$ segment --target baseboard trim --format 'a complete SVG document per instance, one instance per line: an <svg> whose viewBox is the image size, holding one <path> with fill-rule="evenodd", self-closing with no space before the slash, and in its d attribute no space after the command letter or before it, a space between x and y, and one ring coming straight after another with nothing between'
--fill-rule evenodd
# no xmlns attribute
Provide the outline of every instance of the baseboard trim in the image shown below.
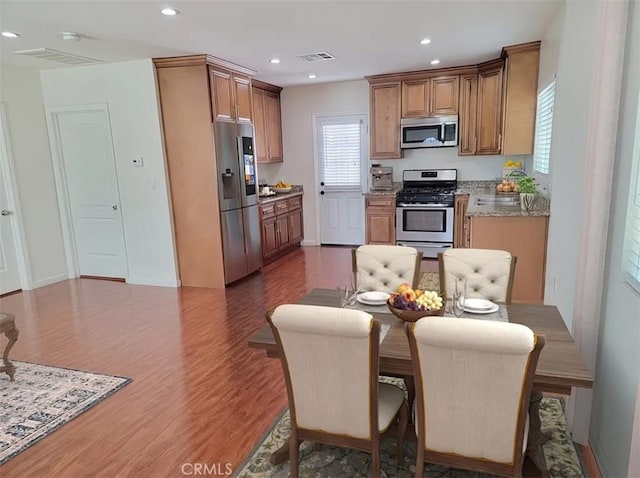
<svg viewBox="0 0 640 478"><path fill-rule="evenodd" d="M166 287L170 287L175 288L180 287L180 280L168 280L166 281L149 278L139 277L130 277L126 279L126 284L137 285L155 286Z"/></svg>
<svg viewBox="0 0 640 478"><path fill-rule="evenodd" d="M71 279L67 273L62 273L64 274L60 274L46 278L33 281L33 288L37 288L52 284L66 280Z"/></svg>
<svg viewBox="0 0 640 478"><path fill-rule="evenodd" d="M300 244L302 246L316 246L318 245L317 241L313 240L302 240Z"/></svg>

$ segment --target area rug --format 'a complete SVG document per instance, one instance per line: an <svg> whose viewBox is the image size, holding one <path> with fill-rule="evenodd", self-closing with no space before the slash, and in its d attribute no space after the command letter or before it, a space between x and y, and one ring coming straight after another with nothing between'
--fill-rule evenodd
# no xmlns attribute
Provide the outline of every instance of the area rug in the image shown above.
<svg viewBox="0 0 640 478"><path fill-rule="evenodd" d="M438 272L423 272L420 279L418 288L424 290L430 290L438 292L440 291L439 275Z"/></svg>
<svg viewBox="0 0 640 478"><path fill-rule="evenodd" d="M131 382L129 378L101 374L23 362L13 361L16 368L15 381L11 382L6 374L0 374L0 466L15 456Z"/></svg>
<svg viewBox="0 0 640 478"><path fill-rule="evenodd" d="M541 400L540 411L542 432L550 437L543 447L545 461L552 477L573 478L586 476L570 434L567 432L563 400L556 398L545 398ZM371 458L370 454L347 449L323 445L320 450L314 451L312 443L303 442L300 449L300 477L366 477L370 475ZM273 466L269 460L271 453L279 448L286 440L290 432L290 421L287 409L276 421L272 428L232 476L239 478L255 478L260 477L283 478L289 475L289 461ZM381 448L381 477L412 478L415 471L416 443L405 443L405 452L404 461L400 466L397 462L395 440L387 437L383 442ZM425 463L424 477L435 478L488 478L494 475L463 471ZM388 379L384 381L395 382L396 379Z"/></svg>

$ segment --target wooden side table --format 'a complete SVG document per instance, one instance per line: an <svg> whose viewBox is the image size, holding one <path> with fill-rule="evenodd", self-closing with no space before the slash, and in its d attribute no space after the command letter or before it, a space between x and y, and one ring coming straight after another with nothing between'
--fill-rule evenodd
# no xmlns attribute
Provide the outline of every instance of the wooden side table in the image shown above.
<svg viewBox="0 0 640 478"><path fill-rule="evenodd" d="M15 319L13 314L5 313L0 312L0 333L4 333L8 340L8 341L3 354L3 366L0 366L0 372L5 372L10 376L10 381L14 381L15 367L9 360L9 353L13 345L18 339L19 332L15 325Z"/></svg>

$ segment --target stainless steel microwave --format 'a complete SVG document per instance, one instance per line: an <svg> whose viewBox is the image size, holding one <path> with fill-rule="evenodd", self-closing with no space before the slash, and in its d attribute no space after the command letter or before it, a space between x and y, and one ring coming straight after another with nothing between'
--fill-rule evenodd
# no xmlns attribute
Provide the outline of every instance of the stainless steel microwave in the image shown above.
<svg viewBox="0 0 640 478"><path fill-rule="evenodd" d="M421 118L409 118L401 120L401 148L406 149L417 148L440 147L455 147L458 143L458 115Z"/></svg>

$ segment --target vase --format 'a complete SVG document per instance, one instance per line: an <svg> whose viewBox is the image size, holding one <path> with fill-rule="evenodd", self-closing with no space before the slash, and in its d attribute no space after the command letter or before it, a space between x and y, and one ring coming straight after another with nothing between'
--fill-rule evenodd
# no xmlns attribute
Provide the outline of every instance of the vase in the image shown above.
<svg viewBox="0 0 640 478"><path fill-rule="evenodd" d="M536 193L520 193L520 200L521 210L530 211L534 206L536 201L537 195Z"/></svg>

